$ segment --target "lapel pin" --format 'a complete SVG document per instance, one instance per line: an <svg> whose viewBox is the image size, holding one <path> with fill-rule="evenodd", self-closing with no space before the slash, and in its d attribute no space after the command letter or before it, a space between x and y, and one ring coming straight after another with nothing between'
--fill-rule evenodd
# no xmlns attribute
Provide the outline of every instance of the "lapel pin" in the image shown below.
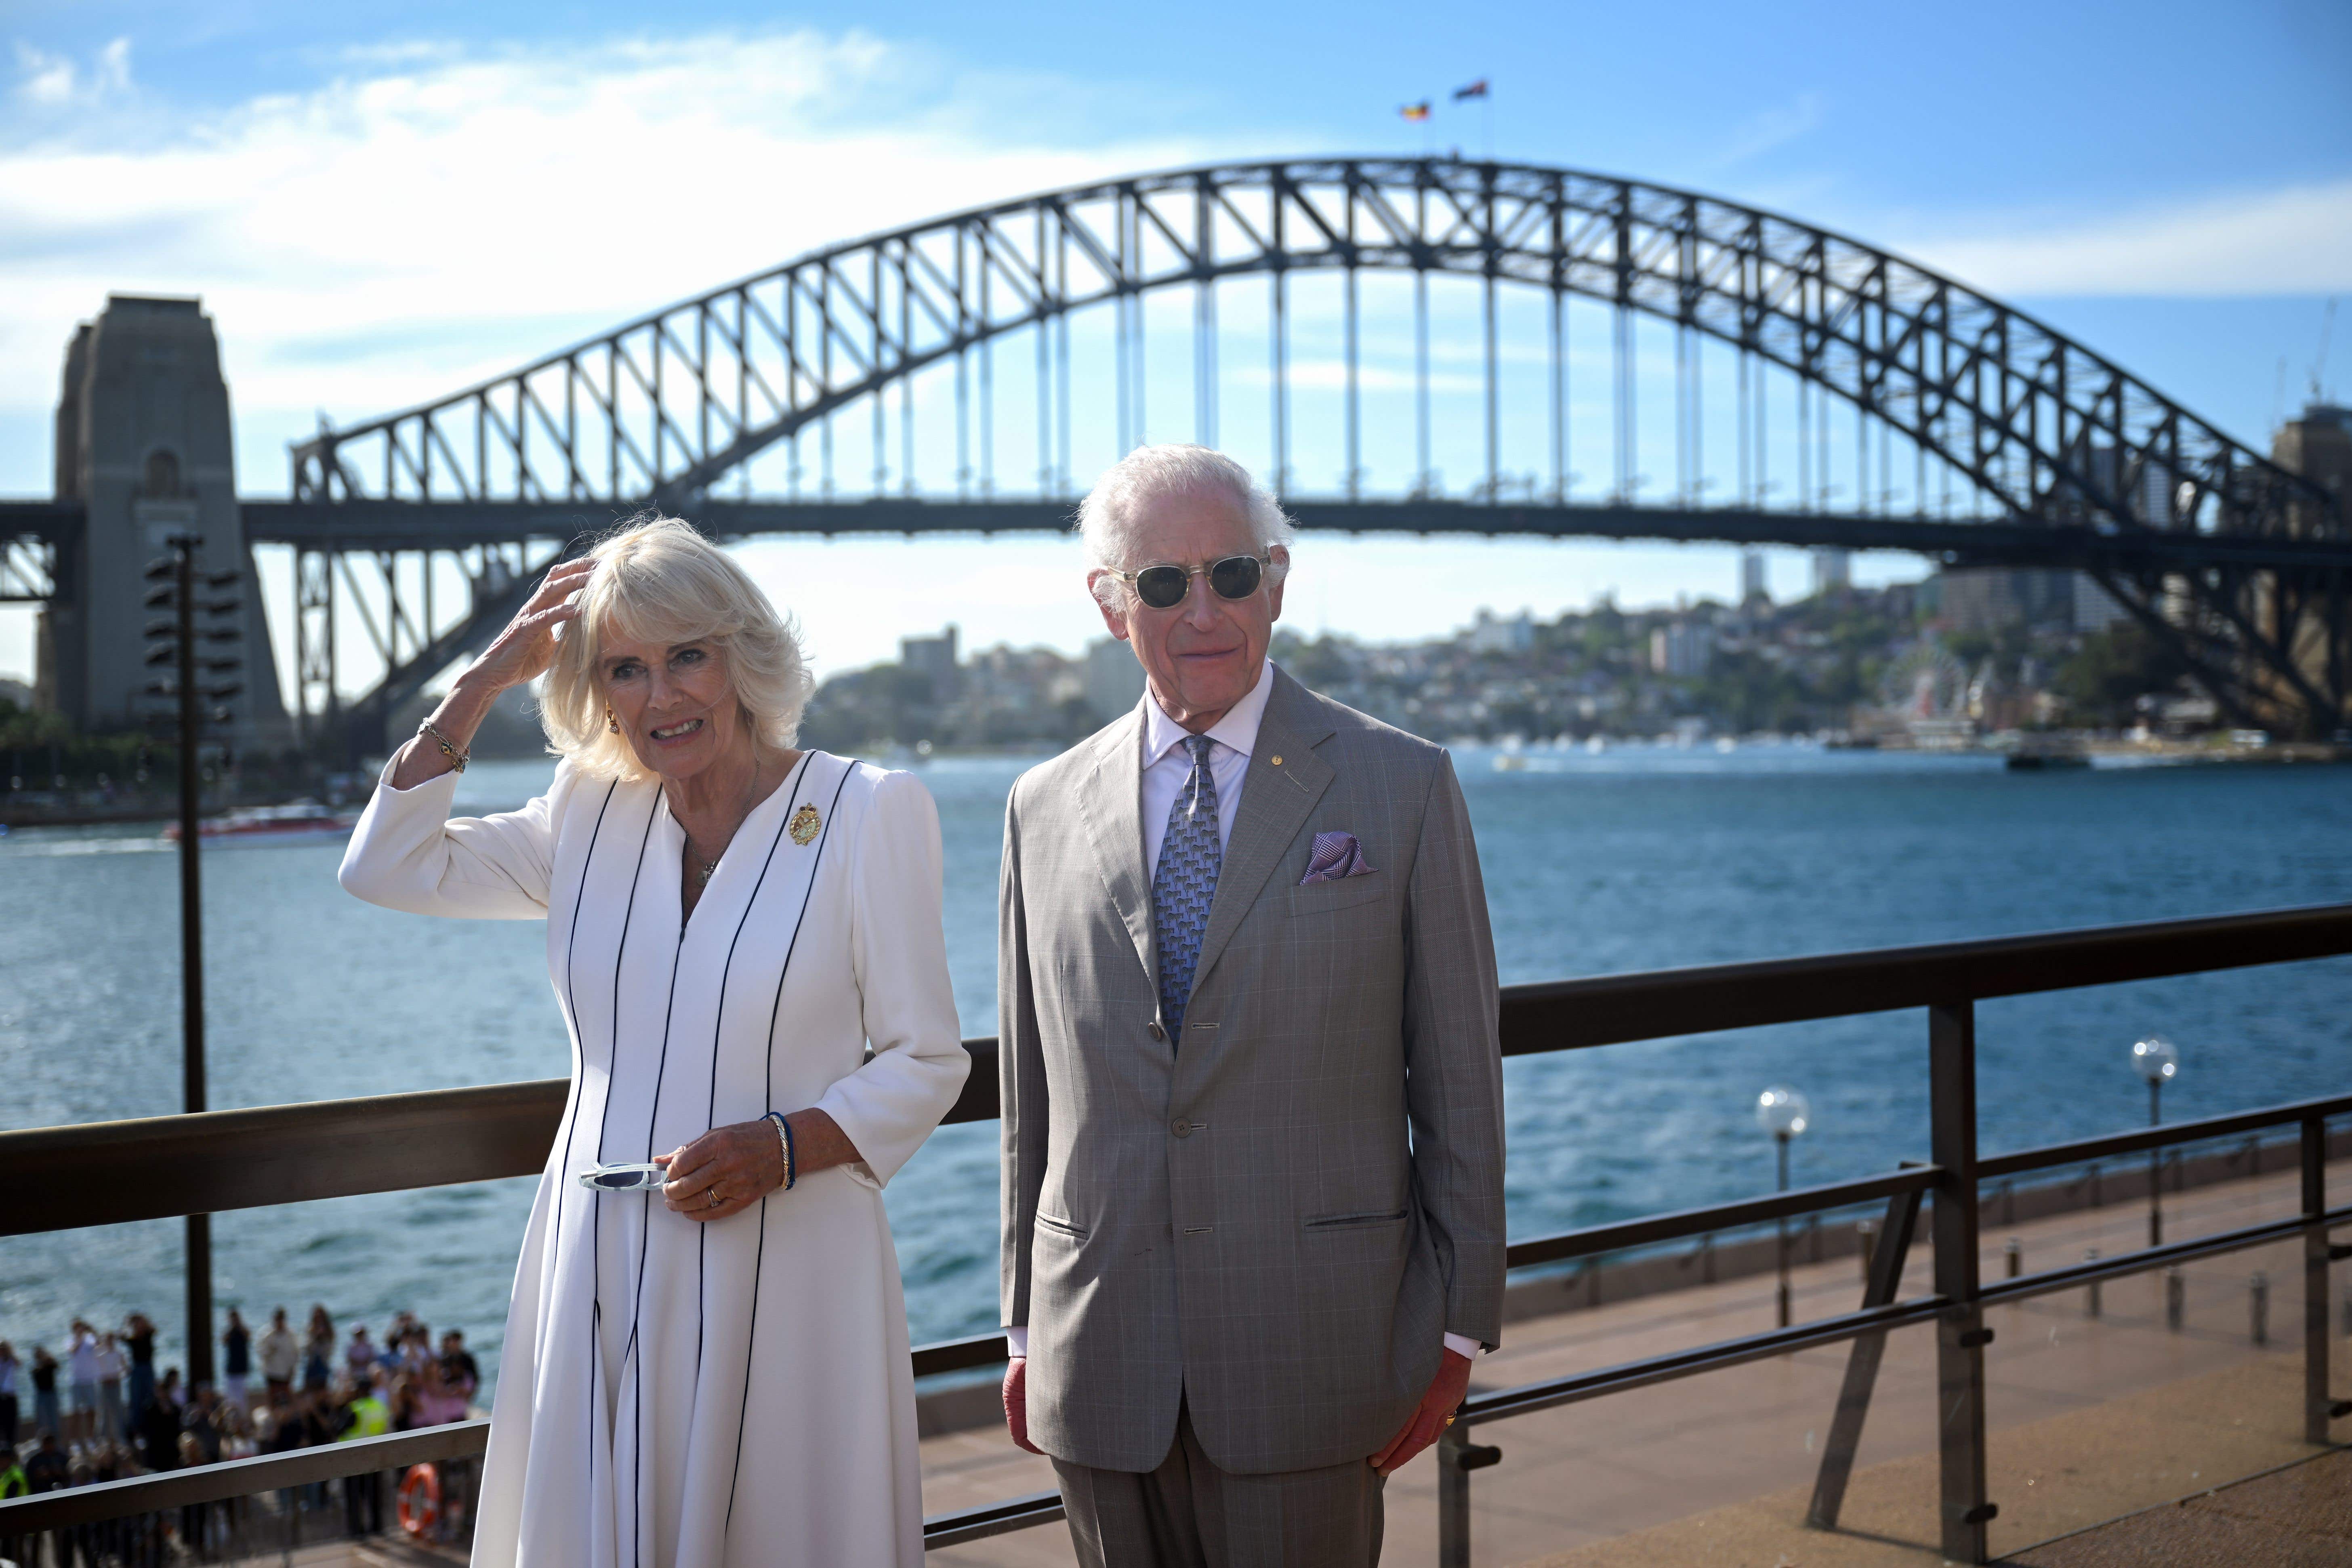
<svg viewBox="0 0 2352 1568"><path fill-rule="evenodd" d="M1271 765L1277 767L1282 766L1283 759L1278 753L1271 757Z"/></svg>
<svg viewBox="0 0 2352 1568"><path fill-rule="evenodd" d="M813 804L803 804L791 819L788 829L790 836L798 846L806 847L817 837L821 825L821 816Z"/></svg>

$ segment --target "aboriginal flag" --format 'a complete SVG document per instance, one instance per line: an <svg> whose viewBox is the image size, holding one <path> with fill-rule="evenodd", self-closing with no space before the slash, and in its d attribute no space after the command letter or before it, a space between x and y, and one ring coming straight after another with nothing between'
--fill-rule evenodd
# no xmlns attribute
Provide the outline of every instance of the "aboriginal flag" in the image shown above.
<svg viewBox="0 0 2352 1568"><path fill-rule="evenodd" d="M1489 84L1487 79L1479 79L1454 90L1452 95L1453 101L1460 101L1471 99L1484 99L1489 95Z"/></svg>
<svg viewBox="0 0 2352 1568"><path fill-rule="evenodd" d="M1425 121L1431 118L1432 103L1428 99L1416 103L1402 106L1399 111L1402 118L1410 121Z"/></svg>

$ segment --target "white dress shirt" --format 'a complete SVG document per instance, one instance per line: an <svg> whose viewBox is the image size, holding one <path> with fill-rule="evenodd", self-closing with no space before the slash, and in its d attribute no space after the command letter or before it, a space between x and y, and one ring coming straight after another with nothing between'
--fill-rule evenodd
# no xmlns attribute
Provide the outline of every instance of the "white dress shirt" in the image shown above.
<svg viewBox="0 0 2352 1568"><path fill-rule="evenodd" d="M1147 884L1156 876L1158 862L1166 834L1169 817L1192 773L1192 754L1181 745L1191 733L1169 716L1148 690L1140 702L1143 723L1140 813L1144 837ZM1266 661L1255 686L1204 733L1211 742L1209 766L1215 791L1221 852L1228 847L1242 788L1270 693L1272 664Z"/></svg>
<svg viewBox="0 0 2352 1568"><path fill-rule="evenodd" d="M1147 882L1155 877L1171 813L1191 775L1193 765L1190 752L1181 744L1191 733L1167 714L1148 689L1140 702L1143 724L1140 813L1146 856ZM1266 661L1255 686L1204 733L1213 742L1208 763L1215 790L1221 852L1228 847L1243 785L1271 691L1272 663ZM1484 1351L1478 1342L1449 1331L1444 1335L1445 1347L1473 1360ZM1025 1324L1005 1328L1011 1355L1026 1359Z"/></svg>

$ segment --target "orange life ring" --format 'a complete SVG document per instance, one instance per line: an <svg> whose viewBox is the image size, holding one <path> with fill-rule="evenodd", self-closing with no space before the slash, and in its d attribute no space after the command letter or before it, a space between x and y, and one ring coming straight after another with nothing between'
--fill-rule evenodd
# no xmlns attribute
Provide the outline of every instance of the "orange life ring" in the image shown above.
<svg viewBox="0 0 2352 1568"><path fill-rule="evenodd" d="M441 1492L436 1468L427 1462L413 1466L404 1477L397 1490L397 1519L402 1529L414 1539L425 1540L435 1529L441 1515Z"/></svg>

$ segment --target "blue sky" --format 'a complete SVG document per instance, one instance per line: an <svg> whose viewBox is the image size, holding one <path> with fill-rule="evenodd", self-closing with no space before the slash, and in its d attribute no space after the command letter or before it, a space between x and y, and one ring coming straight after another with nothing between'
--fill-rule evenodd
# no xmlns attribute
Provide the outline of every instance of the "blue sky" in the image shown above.
<svg viewBox="0 0 2352 1568"><path fill-rule="evenodd" d="M1435 144L1682 184L1779 210L1915 256L2047 317L2244 439L2264 445L2276 413L2303 400L2326 297L2352 289L2352 15L2344 4L1843 5L1351 5L747 6L494 4L154 5L16 0L0 13L0 495L47 493L48 412L63 343L110 289L202 292L222 328L237 408L241 484L251 494L283 489L283 442L326 411L353 419L431 395L826 240L1066 181L1201 158L1421 148L1398 103L1436 96ZM1417 635L1460 624L1479 603L1553 613L1611 588L1635 603L1730 588L1726 552L1601 546L1384 544L1324 545L1318 624L1368 636ZM958 618L971 640L1082 640L1085 603L1059 592L1066 551L1046 542L760 551L782 597L865 599L887 573L891 614L834 621L804 611L828 667L883 656L897 635ZM29 666L25 616L0 615L0 674ZM1478 76L1494 81L1491 117L1444 94ZM1802 563L1776 560L1774 586L1795 592Z"/></svg>

